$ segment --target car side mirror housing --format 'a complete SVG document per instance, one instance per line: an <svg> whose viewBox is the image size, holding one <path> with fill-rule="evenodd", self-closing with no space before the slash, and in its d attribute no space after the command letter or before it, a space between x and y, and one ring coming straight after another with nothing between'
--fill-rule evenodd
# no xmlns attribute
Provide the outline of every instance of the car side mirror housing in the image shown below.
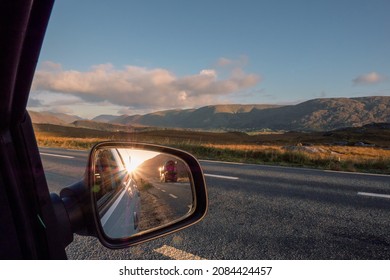
<svg viewBox="0 0 390 280"><path fill-rule="evenodd" d="M183 151L167 147L149 144L126 142L102 142L93 147L90 153L86 172L84 180L64 189L60 194L63 206L59 206L58 199L52 198L58 217L64 217L64 207L70 222L65 228L71 228L73 233L96 236L104 246L113 249L125 248L134 245L183 229L201 220L207 212L208 200L205 182L202 170L198 161L191 155ZM65 239L69 240L69 235Z"/></svg>

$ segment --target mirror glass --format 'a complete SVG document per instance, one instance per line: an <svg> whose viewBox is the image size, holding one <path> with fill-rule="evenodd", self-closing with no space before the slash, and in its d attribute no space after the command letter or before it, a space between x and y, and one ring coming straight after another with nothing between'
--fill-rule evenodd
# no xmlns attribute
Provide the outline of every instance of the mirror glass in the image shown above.
<svg viewBox="0 0 390 280"><path fill-rule="evenodd" d="M169 154L148 150L128 148L104 147L96 149L93 159L94 176L92 189L95 199L96 207L104 233L111 239L124 238L175 222L190 215L193 208L193 190L191 173L189 168L183 160Z"/></svg>

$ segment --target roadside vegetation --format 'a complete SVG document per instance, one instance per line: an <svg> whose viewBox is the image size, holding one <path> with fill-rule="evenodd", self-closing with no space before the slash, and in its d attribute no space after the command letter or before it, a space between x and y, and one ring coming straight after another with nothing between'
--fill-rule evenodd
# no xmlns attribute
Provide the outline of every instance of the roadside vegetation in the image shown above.
<svg viewBox="0 0 390 280"><path fill-rule="evenodd" d="M281 146L229 145L219 145L207 144L202 146L184 145L177 146L191 153L202 159L230 161L245 163L264 164L288 166L316 168L322 169L353 172L361 172L390 174L390 150L386 150L379 148L356 147L318 146L310 146L310 150L302 146Z"/></svg>
<svg viewBox="0 0 390 280"><path fill-rule="evenodd" d="M79 128L48 125L35 125L36 135L39 147L58 147L72 149L89 149L98 142L110 140L125 141L132 141L171 146L181 149L193 154L200 159L248 163L304 167L353 172L362 172L390 174L390 131L376 132L369 130L359 134L352 131L337 131L330 133L303 133L297 132L256 134L250 135L240 132L230 132L220 133L199 131L177 130L169 130L141 131L129 133L121 132L109 132Z"/></svg>

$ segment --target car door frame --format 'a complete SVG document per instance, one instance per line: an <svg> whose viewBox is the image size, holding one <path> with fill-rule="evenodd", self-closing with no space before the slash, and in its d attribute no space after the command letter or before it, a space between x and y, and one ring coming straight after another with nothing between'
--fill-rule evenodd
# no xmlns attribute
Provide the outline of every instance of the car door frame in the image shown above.
<svg viewBox="0 0 390 280"><path fill-rule="evenodd" d="M0 6L0 152L0 218L2 222L0 226L0 259L66 259L65 246L58 240L59 231L48 188L31 120L26 110L27 103L32 82L44 36L54 2L53 0L14 0L10 1L1 1Z"/></svg>

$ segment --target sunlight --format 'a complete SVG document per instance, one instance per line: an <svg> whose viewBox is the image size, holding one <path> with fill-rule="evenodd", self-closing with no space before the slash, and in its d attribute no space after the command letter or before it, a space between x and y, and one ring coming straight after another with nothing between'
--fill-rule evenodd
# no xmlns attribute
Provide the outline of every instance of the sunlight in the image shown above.
<svg viewBox="0 0 390 280"><path fill-rule="evenodd" d="M133 172L142 164L147 160L157 155L159 153L154 152L141 150L123 149L118 149L118 150L121 155L125 165L128 172Z"/></svg>

